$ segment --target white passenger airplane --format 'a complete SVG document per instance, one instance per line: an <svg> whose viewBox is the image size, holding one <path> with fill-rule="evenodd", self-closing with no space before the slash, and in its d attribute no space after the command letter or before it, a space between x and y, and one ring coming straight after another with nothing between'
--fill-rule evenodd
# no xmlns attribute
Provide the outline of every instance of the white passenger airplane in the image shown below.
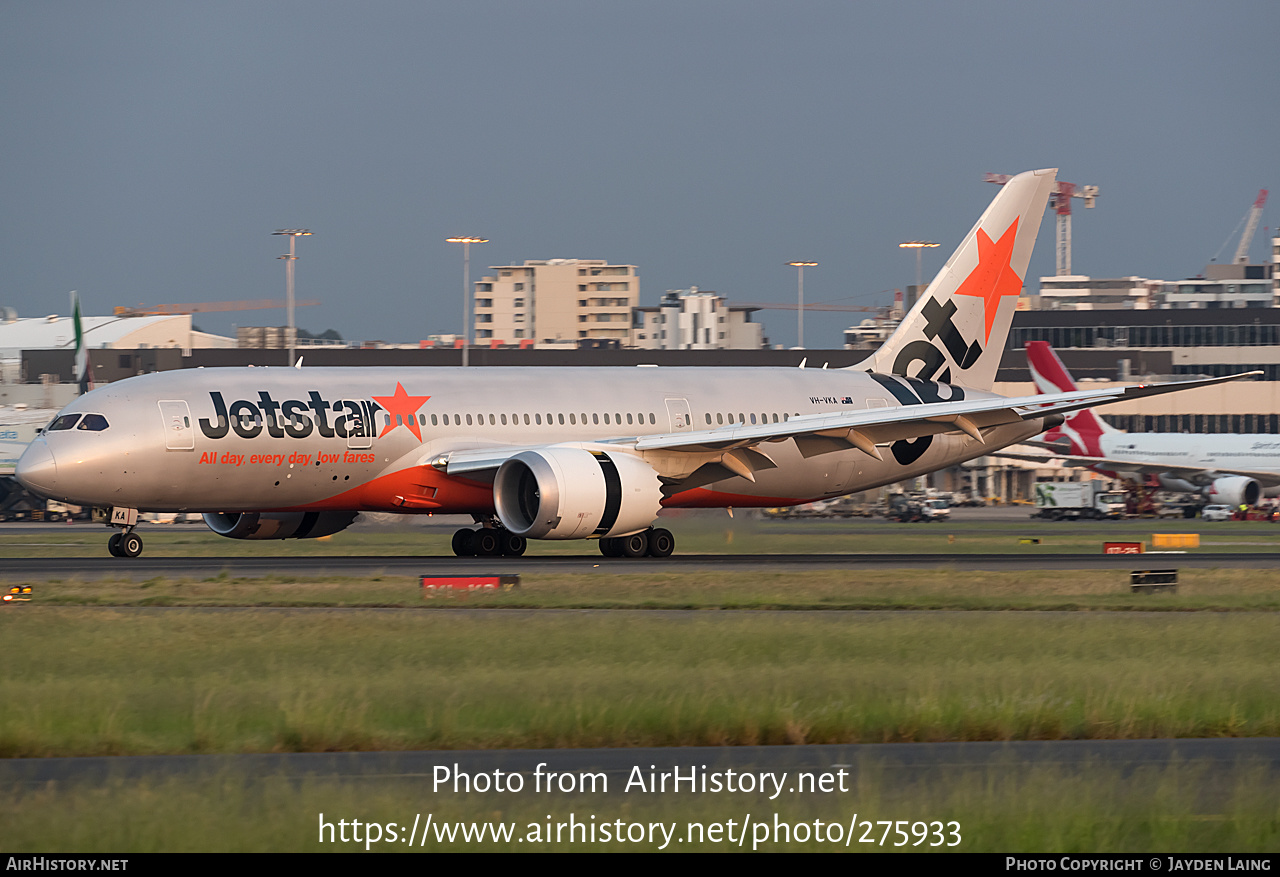
<svg viewBox="0 0 1280 877"><path fill-rule="evenodd" d="M1280 496L1280 436L1263 434L1126 433L1108 425L1092 411L1080 410L1065 415L1065 422L1047 432L1040 447L1065 453L1038 455L1023 454L1011 455L1023 459L1040 460L1061 459L1070 466L1085 467L1106 475L1141 482L1152 476L1166 490L1201 493L1211 502L1230 505L1255 504L1261 496ZM1069 372L1046 341L1031 341L1026 344L1028 364L1040 393L1055 394L1077 389Z"/></svg>
<svg viewBox="0 0 1280 877"><path fill-rule="evenodd" d="M201 512L214 532L236 539L314 538L343 530L362 511L469 513L481 527L457 531L453 545L458 555L522 555L528 539L597 539L605 556L667 556L675 548L671 532L651 526L662 507L743 507L799 504L896 482L968 460L1041 433L1073 409L1231 378L1004 399L990 392L1056 169L1023 173L1006 184L886 344L857 367L837 370L794 368L275 368L179 370L130 378L88 393L66 407L19 461L17 476L30 490L71 503L113 507L111 554L136 557L143 543L134 529L138 510Z"/></svg>

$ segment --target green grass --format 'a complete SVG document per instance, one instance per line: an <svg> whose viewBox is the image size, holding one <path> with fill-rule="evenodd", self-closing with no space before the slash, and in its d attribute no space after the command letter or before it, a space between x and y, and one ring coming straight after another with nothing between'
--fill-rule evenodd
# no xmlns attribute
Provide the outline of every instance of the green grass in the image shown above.
<svg viewBox="0 0 1280 877"><path fill-rule="evenodd" d="M892 614L796 613L506 613L48 609L4 612L0 625L6 656L0 687L0 756L339 750L734 745L785 743L1245 736L1280 736L1280 615L1265 613L1069 613Z"/></svg>
<svg viewBox="0 0 1280 877"><path fill-rule="evenodd" d="M757 572L626 573L601 570L584 574L523 574L520 588L506 592L432 596L420 589L418 577L372 573L367 577L233 577L224 572L202 578L158 577L144 581L66 579L46 582L15 577L6 583L33 587L33 603L7 608L16 612L57 605L136 606L415 607L429 609L479 608L708 609L1090 610L1095 611L1280 611L1280 570L1182 569L1177 594L1135 595L1130 592L1128 569L1084 571L986 571L944 570L809 570L793 573Z"/></svg>
<svg viewBox="0 0 1280 877"><path fill-rule="evenodd" d="M740 849L729 841L690 843L689 823L761 822L839 822L842 837L856 813L857 826L850 850L888 852L899 839L891 833L882 848L883 826L874 826L867 844L864 820L925 820L959 824L959 843L947 851L1018 853L1273 853L1280 843L1280 801L1271 774L1246 764L1226 768L1191 763L1121 775L1113 769L1097 767L1076 772L1052 768L943 770L921 783L892 783L873 769L860 770L849 794L825 796L787 796L773 801L753 794L638 796L569 796L432 794L427 783L381 780L355 782L252 780L233 774L108 782L97 786L52 786L0 797L1 849L7 853L211 852L409 851L406 843L370 843L340 842L338 820L360 820L363 838L369 822L379 823L378 835L391 836L382 826L395 822L398 836L407 835L416 815L434 822L502 822L513 826L512 841L473 843L432 839L414 851L655 851L661 842L570 843L565 832L557 842L547 823L567 823L571 813L579 823L665 824L674 828L668 851ZM758 850L843 851L843 844L798 842L794 834L789 842L762 837ZM334 826L335 843L321 843L321 816ZM902 849L927 850L937 838L928 834L920 845ZM741 850L753 849L753 829ZM955 840L946 825L942 843Z"/></svg>

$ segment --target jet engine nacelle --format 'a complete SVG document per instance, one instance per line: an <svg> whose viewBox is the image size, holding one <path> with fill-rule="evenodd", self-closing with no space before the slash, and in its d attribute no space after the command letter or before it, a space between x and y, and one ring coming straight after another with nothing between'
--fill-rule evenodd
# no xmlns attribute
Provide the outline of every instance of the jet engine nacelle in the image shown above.
<svg viewBox="0 0 1280 877"><path fill-rule="evenodd" d="M358 513L354 511L332 511L328 512L294 512L284 513L232 512L204 513L203 520L216 534L230 538L254 540L298 538L316 538L333 534L345 529L352 523Z"/></svg>
<svg viewBox="0 0 1280 877"><path fill-rule="evenodd" d="M571 447L556 447L522 452L503 462L493 483L496 512L503 525L514 534L535 539L573 539L622 536L649 528L661 508L662 492L658 475L644 459L622 452Z"/></svg>
<svg viewBox="0 0 1280 877"><path fill-rule="evenodd" d="M1256 504L1261 496L1261 487L1254 479L1244 476L1231 476L1216 479L1211 485L1209 491L1209 497L1215 502L1237 507L1242 504L1252 506Z"/></svg>

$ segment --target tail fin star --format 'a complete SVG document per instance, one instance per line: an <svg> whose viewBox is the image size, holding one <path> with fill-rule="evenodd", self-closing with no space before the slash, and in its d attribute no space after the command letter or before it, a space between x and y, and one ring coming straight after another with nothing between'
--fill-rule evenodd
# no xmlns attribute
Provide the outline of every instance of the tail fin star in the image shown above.
<svg viewBox="0 0 1280 877"><path fill-rule="evenodd" d="M1056 168L1023 173L1012 178L1001 190L886 343L870 359L855 368L957 384L980 390L991 390L1049 195L1055 188Z"/></svg>

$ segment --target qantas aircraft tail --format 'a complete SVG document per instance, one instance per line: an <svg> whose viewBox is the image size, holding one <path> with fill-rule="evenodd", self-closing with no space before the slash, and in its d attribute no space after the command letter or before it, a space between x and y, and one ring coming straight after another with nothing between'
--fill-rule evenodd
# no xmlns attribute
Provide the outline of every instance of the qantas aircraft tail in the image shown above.
<svg viewBox="0 0 1280 877"><path fill-rule="evenodd" d="M1071 442L1071 453L1077 456L1105 456L1100 441L1102 434L1119 431L1108 425L1091 409L1082 409L1066 415L1065 423L1045 433L1045 439L1051 442L1066 439ZM1073 379L1056 353L1046 341L1029 341L1026 345L1027 361L1034 381L1040 393L1047 394L1073 391L1077 389Z"/></svg>
<svg viewBox="0 0 1280 877"><path fill-rule="evenodd" d="M1055 189L1056 168L1021 173L1007 182L886 343L858 368L961 385L981 390L991 390L1049 195Z"/></svg>

